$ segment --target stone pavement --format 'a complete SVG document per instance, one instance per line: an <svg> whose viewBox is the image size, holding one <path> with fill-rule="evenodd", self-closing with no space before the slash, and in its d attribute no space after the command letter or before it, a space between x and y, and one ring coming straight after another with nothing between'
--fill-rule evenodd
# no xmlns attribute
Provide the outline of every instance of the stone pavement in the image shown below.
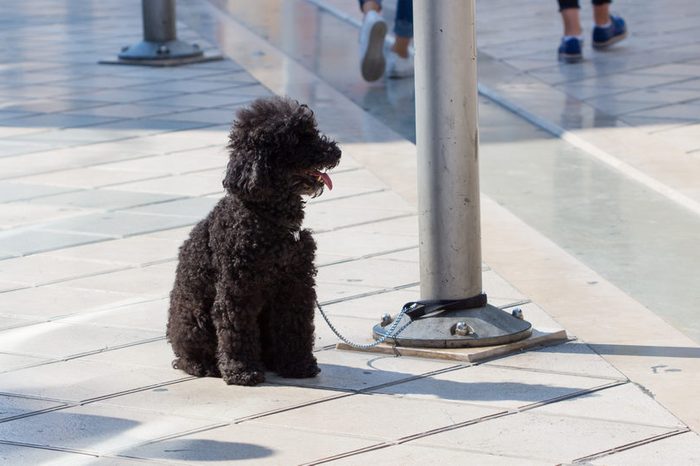
<svg viewBox="0 0 700 466"><path fill-rule="evenodd" d="M166 69L96 65L139 37L140 20L137 0L35 0L0 4L0 25L6 45L0 52L0 404L0 459L6 464L200 464L209 463L304 464L365 464L373 460L391 464L697 464L700 460L700 440L689 394L674 392L684 404L669 411L651 396L650 385L622 359L608 356L599 337L572 342L478 364L464 364L334 350L336 339L317 317L317 355L323 371L317 379L294 381L268 376L268 383L254 388L227 386L217 379L194 379L170 368L172 354L163 336L177 248L192 226L222 196L220 183L226 158L223 148L234 110L259 96L284 93L311 103L324 129L339 140L345 156L333 176L336 189L309 203L306 224L315 230L319 248L318 297L337 323L352 339L365 340L378 316L418 297L417 232L415 206L415 147L245 27L202 0L178 2L191 27L180 24L180 37L208 48L216 46L233 60ZM525 302L524 312L556 326L542 308L571 328L587 331L562 310L581 289L571 285L542 294L536 285L546 267L565 267L557 274L598 283L607 303L634 314L642 325L656 325L659 346L672 331L642 312L627 296L571 259L487 197L484 201L484 287L492 303L506 307ZM690 389L684 364L695 363L692 355L655 368L652 373ZM493 106L481 113L485 133L505 124L518 128L526 124ZM514 276L511 265L529 260L528 281ZM516 278L522 293L502 277L500 268ZM692 345L676 337L680 350L689 351ZM601 290L587 294L599 300Z"/></svg>

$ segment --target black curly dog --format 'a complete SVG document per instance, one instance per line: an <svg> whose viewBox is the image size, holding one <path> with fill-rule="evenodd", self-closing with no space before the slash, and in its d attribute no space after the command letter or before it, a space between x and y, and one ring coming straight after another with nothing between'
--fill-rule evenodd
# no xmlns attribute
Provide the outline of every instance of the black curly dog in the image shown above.
<svg viewBox="0 0 700 466"><path fill-rule="evenodd" d="M301 229L305 202L302 195L318 196L325 186L332 188L330 177L324 172L339 163L341 153L336 143L319 133L313 113L308 107L286 98L257 99L248 107L239 111L230 133L228 147L230 156L223 184L226 194L203 220L195 226L181 248L174 287L171 293L167 335L176 356L172 366L195 376L222 377L227 384L254 385L264 381L264 370L274 371L282 377L302 378L316 376L320 370L312 353L314 337L315 274L314 257L316 246L309 230Z"/></svg>

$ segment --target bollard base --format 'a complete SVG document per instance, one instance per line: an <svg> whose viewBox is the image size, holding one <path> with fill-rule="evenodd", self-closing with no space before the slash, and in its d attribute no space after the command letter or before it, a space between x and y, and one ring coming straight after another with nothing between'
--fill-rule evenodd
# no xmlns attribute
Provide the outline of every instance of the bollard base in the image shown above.
<svg viewBox="0 0 700 466"><path fill-rule="evenodd" d="M387 339L387 343L392 343L398 346L436 348L453 348L491 346L504 344L524 339L530 336L532 332L532 325L528 322L494 306L486 304L482 307L467 309L448 310L425 316L416 320L396 337ZM387 328L378 323L373 329L373 334L375 338L385 337ZM406 321L398 323L398 329L410 321L409 317L404 315L400 318Z"/></svg>
<svg viewBox="0 0 700 466"><path fill-rule="evenodd" d="M556 345L576 339L568 337L565 330L541 331L534 328L529 337L519 341L495 346L462 348L425 348L397 346L385 343L381 344L370 349L358 349L344 343L338 343L335 349L347 351L357 351L396 356L414 357L445 360L467 363L474 363L501 357L531 349L536 349L542 347Z"/></svg>
<svg viewBox="0 0 700 466"><path fill-rule="evenodd" d="M102 60L98 62L101 64L115 64L149 66L174 66L205 62L214 61L223 59L222 55L207 55L201 50L197 44L191 44L178 40L167 41L162 43L149 41L142 41L132 46L125 47L115 60Z"/></svg>
<svg viewBox="0 0 700 466"><path fill-rule="evenodd" d="M434 359L449 360L467 363L474 363L521 352L530 349L560 344L575 339L575 337L570 337L562 327L534 303L512 304L502 309L494 308L502 314L495 314L500 316L504 314L511 318L514 310L517 315L525 315L531 324L529 335L525 338L515 341L504 342L490 346L450 347L445 346L422 347L408 346L391 342L382 344L369 349L358 349L343 343L337 343L336 348L340 350L360 351L397 356L417 357ZM419 322L417 321L405 330L406 332Z"/></svg>

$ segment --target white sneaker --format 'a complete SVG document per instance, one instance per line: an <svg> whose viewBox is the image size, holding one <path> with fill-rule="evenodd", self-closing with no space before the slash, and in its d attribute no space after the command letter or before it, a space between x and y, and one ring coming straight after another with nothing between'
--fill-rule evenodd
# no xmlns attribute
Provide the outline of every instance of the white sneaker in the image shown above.
<svg viewBox="0 0 700 466"><path fill-rule="evenodd" d="M389 49L387 56L387 66L386 73L389 78L402 78L414 76L414 61L412 56L410 55L405 59Z"/></svg>
<svg viewBox="0 0 700 466"><path fill-rule="evenodd" d="M360 32L360 65L363 78L367 81L375 81L381 77L385 70L384 45L384 41L387 31L387 24L379 13L375 11L370 11L365 15Z"/></svg>

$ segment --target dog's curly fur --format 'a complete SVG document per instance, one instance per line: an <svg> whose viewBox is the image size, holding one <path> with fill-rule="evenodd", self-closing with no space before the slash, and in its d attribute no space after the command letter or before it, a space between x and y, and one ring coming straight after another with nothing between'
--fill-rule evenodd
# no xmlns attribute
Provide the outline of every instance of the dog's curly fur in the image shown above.
<svg viewBox="0 0 700 466"><path fill-rule="evenodd" d="M336 166L341 156L336 143L319 133L313 113L308 107L286 98L275 97L257 100L238 113L230 134L228 147L230 156L223 183L226 193L205 219L195 226L181 248L174 287L171 293L167 335L176 356L172 366L193 375L222 377L227 384L254 385L264 381L264 370L273 371L284 377L313 377L320 371L312 353L314 337L315 274L314 255L316 246L309 230L301 229L304 212L303 195L319 195L325 185L318 172Z"/></svg>

